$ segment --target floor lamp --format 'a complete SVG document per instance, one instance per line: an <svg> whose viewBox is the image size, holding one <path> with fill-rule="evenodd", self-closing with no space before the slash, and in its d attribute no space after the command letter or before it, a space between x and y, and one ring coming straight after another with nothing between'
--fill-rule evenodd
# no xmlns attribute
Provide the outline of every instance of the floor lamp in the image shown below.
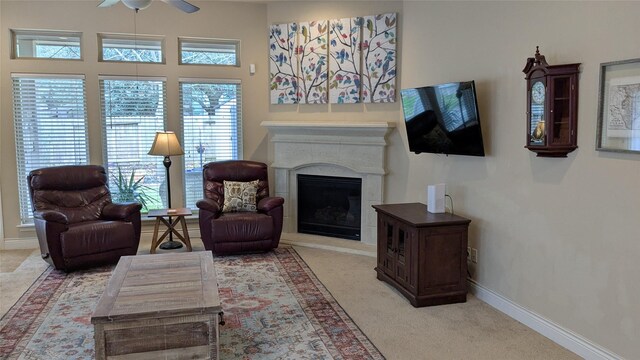
<svg viewBox="0 0 640 360"><path fill-rule="evenodd" d="M157 132L151 148L148 154L151 155L164 156L163 163L166 169L167 192L168 204L168 208L171 209L171 197L170 176L169 169L171 165L171 161L170 156L183 155L184 151L181 147L177 137L175 133L171 131L165 131L161 132ZM182 243L173 240L172 233L170 232L168 241L160 245L160 249L177 249L182 247ZM169 224L172 221L169 215Z"/></svg>

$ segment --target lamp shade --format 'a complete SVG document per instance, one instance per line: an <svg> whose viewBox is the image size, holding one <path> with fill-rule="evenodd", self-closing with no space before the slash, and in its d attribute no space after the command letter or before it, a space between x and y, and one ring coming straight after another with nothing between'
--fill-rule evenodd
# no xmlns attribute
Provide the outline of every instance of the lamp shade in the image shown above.
<svg viewBox="0 0 640 360"><path fill-rule="evenodd" d="M184 152L181 146L175 133L171 131L165 131L163 132L157 132L153 143L151 148L148 154L151 155L168 156L179 155L183 155Z"/></svg>

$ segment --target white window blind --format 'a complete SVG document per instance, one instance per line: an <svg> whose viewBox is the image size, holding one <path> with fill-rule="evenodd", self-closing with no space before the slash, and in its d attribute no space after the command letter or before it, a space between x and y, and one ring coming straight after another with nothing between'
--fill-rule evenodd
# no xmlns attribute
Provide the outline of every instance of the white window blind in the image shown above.
<svg viewBox="0 0 640 360"><path fill-rule="evenodd" d="M100 83L103 136L103 157L109 177L109 185L115 202L137 201L143 204L145 210L166 207L166 176L163 157L148 155L157 131L164 131L166 122L166 80L162 78L140 78L100 76Z"/></svg>
<svg viewBox="0 0 640 360"><path fill-rule="evenodd" d="M183 131L184 166L185 206L194 208L196 202L203 197L202 170L204 164L215 161L242 159L242 116L241 85L239 80L187 79L180 79L180 90L181 116Z"/></svg>
<svg viewBox="0 0 640 360"><path fill-rule="evenodd" d="M21 222L26 223L33 221L27 179L29 172L35 169L54 166L88 164L88 151L87 122L84 75L56 75L12 74L13 86L13 108L16 145L16 154Z"/></svg>

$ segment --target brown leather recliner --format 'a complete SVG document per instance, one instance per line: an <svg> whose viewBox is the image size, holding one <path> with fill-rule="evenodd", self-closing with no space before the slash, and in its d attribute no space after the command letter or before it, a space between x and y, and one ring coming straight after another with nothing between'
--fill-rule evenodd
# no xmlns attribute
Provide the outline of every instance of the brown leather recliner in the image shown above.
<svg viewBox="0 0 640 360"><path fill-rule="evenodd" d="M233 161L212 162L204 165L203 174L204 199L198 201L196 205L199 209L199 223L202 240L206 249L218 255L236 253L268 251L278 246L282 230L283 218L283 207L284 199L280 197L269 197L268 173L266 164L258 162L233 160ZM224 180L230 181L247 182L259 180L256 198L257 204L257 212L233 212L223 213L224 197Z"/></svg>
<svg viewBox="0 0 640 360"><path fill-rule="evenodd" d="M117 262L122 255L135 255L139 245L141 230L140 216L141 204L137 203L119 204L112 203L110 191L107 186L107 176L102 166L88 165L84 166L63 166L39 169L31 171L28 177L28 182L34 216L35 227L43 259L58 269L68 271L75 269Z"/></svg>

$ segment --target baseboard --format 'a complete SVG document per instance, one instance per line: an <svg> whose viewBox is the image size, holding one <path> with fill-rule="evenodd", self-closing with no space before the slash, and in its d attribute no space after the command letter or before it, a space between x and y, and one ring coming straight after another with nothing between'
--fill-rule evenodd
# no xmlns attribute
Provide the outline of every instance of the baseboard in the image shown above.
<svg viewBox="0 0 640 360"><path fill-rule="evenodd" d="M0 249L5 250L9 250L32 249L38 249L39 245L37 238L33 237L34 238L4 238L0 245Z"/></svg>
<svg viewBox="0 0 640 360"><path fill-rule="evenodd" d="M479 284L474 280L468 279L469 288L471 293L479 299L553 341L587 360L624 360L622 357L555 323L531 311Z"/></svg>

